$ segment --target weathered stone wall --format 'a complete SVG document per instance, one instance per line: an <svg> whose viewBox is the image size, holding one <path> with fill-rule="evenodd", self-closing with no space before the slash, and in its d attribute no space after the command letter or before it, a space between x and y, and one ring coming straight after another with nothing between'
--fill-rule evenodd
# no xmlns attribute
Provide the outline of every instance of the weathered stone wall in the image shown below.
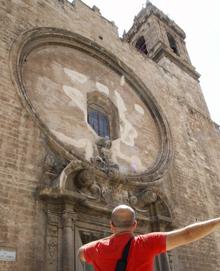
<svg viewBox="0 0 220 271"><path fill-rule="evenodd" d="M173 217L173 226L178 227L202 219L219 215L220 186L219 182L220 174L219 162L220 156L220 139L219 132L211 121L198 82L169 61L163 57L158 65L140 54L132 47L118 38L116 27L108 21L79 1L72 5L66 1L50 0L45 1L37 0L32 1L0 0L0 50L1 68L0 95L1 104L0 111L0 154L1 158L0 167L0 244L1 248L16 250L17 254L16 262L6 262L0 261L0 270L5 271L45 270L45 251L46 217L43 210L43 205L37 195L37 187L41 184L45 159L48 148L48 140L26 109L18 94L18 86L12 83L12 76L10 68L10 56L11 48L21 34L36 27L53 27L77 33L95 42L117 57L119 61L124 62L144 83L154 96L168 121L172 136L174 153L173 161L168 174L163 177L158 190L164 194ZM218 256L220 251L219 241L220 233L216 233L203 240L187 247L181 248L172 253L173 270L183 271L187 269L204 271L220 270L220 260ZM32 71L27 61L26 69L30 71L25 71L27 88L33 95L33 99L39 98L40 105L44 96L36 96L36 89L32 88L34 81L34 77L30 75ZM130 91L131 95L127 97L127 104L134 102L130 100L134 98L141 102ZM153 121L149 115L149 122L153 127ZM51 119L47 119L46 124L51 125ZM44 75L49 71L42 68ZM145 150L145 143L141 147ZM45 86L51 86L45 82ZM152 136L158 134L154 132Z"/></svg>

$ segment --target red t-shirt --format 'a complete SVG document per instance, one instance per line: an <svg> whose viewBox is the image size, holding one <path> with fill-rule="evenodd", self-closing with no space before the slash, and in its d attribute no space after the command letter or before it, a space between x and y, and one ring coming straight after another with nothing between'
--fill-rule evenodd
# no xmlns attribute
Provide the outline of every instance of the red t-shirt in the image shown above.
<svg viewBox="0 0 220 271"><path fill-rule="evenodd" d="M84 250L84 255L86 262L92 264L96 271L114 271L116 266L116 262L121 258L122 252L126 244L131 237L131 233L123 233L118 235L108 237L91 243L87 245ZM127 267L127 271L153 271L154 256L166 251L166 233L152 233L141 235L136 236L132 241L129 251Z"/></svg>

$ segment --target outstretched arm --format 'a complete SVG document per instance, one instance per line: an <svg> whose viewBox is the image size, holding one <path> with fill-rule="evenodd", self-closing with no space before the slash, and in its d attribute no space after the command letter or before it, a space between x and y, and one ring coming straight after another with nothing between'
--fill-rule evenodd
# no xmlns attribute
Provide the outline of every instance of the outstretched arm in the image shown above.
<svg viewBox="0 0 220 271"><path fill-rule="evenodd" d="M82 247L84 246L80 247L78 251L78 255L81 261L85 262L84 251L84 247Z"/></svg>
<svg viewBox="0 0 220 271"><path fill-rule="evenodd" d="M214 219L208 220L203 222L199 222L185 227L181 229L172 231L167 233L167 243L166 241L167 250L171 250L172 249L192 242L200 239L204 237L218 229L220 229L220 218L216 218Z"/></svg>

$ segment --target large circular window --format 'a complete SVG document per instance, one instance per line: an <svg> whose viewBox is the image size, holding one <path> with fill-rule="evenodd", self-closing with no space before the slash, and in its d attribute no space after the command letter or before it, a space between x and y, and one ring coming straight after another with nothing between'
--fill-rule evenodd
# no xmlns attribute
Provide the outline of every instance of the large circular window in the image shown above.
<svg viewBox="0 0 220 271"><path fill-rule="evenodd" d="M135 181L151 181L159 178L169 163L171 152L169 131L167 123L157 103L148 89L129 68L112 55L95 43L78 35L58 29L43 28L27 32L19 39L13 49L11 66L13 74L24 104L57 149L64 154L68 160L77 159L89 161L97 155L96 144L98 138L107 135L111 140L111 159L118 167L120 172Z"/></svg>

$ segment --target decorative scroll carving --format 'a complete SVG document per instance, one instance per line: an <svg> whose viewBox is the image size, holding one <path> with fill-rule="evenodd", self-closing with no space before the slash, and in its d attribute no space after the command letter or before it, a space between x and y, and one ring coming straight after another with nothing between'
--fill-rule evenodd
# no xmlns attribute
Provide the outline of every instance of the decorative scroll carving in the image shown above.
<svg viewBox="0 0 220 271"><path fill-rule="evenodd" d="M151 190L146 190L142 192L141 192L136 195L132 195L132 193L129 198L129 202L134 209L140 212L147 212L149 205L157 201L158 198L156 193Z"/></svg>
<svg viewBox="0 0 220 271"><path fill-rule="evenodd" d="M65 167L67 163L68 162L63 159L62 159L53 153L52 151L48 150L47 154L45 158L44 167L44 185L47 186L53 186L53 184L56 179L59 175L60 173Z"/></svg>
<svg viewBox="0 0 220 271"><path fill-rule="evenodd" d="M47 270L50 271L55 270L57 267L58 247L58 228L59 218L58 214L54 213L53 213L48 210L47 232L47 262Z"/></svg>
<svg viewBox="0 0 220 271"><path fill-rule="evenodd" d="M171 214L169 209L165 201L163 201L159 196L158 199L155 205L155 206L157 210L158 215L161 216L166 217L171 219Z"/></svg>
<svg viewBox="0 0 220 271"><path fill-rule="evenodd" d="M96 144L98 152L98 155L95 157L91 159L92 164L104 172L108 174L111 170L115 169L117 170L119 169L118 165L114 163L111 159L111 146L112 144L110 139L106 138L99 138L101 139L97 140Z"/></svg>
<svg viewBox="0 0 220 271"><path fill-rule="evenodd" d="M55 259L55 258L57 251L57 242L54 240L50 240L48 243L48 249L49 261L50 265Z"/></svg>
<svg viewBox="0 0 220 271"><path fill-rule="evenodd" d="M82 195L91 200L108 202L116 199L118 190L118 185L125 184L126 180L122 174L118 170L114 168L108 169L108 174L105 172L94 166L91 166L89 163L73 160L63 169L59 176L53 184L59 189L64 192L65 190L77 192ZM106 162L105 166L112 165L106 157L105 163ZM107 145L110 143L105 141ZM122 198L119 202L123 202ZM115 195L113 199L113 194ZM112 166L115 167L115 165Z"/></svg>
<svg viewBox="0 0 220 271"><path fill-rule="evenodd" d="M60 165L61 172L60 175L53 180L51 185L51 189L45 190L49 198L53 197L53 193L55 190L54 197L57 198L63 198L70 199L81 204L85 202L86 206L90 205L97 208L111 208L118 204L126 204L130 205L142 216L163 221L165 221L164 226L165 228L171 220L171 216L168 208L166 204L157 193L159 192L157 187L153 185L147 188L135 186L135 187L130 184L128 179L115 168L108 169L108 174L94 165L92 165L88 162L74 160L70 162L62 170ZM107 146L107 151L111 143L107 140L99 140L98 145L107 165L111 165L111 160L107 160L110 157L108 152L106 153L102 152L102 148ZM70 217L65 218L65 213L62 214L62 225L67 224L72 225L72 221ZM56 217L50 216L48 223L52 225L58 224L59 222ZM154 214L150 214L152 208L156 210L158 217L153 218ZM52 161L56 161L56 159L52 157ZM58 171L56 168L56 175ZM62 165L63 168L64 163Z"/></svg>
<svg viewBox="0 0 220 271"><path fill-rule="evenodd" d="M105 203L109 203L113 201L113 191L112 187L109 187L105 186L107 187L102 188L102 197Z"/></svg>
<svg viewBox="0 0 220 271"><path fill-rule="evenodd" d="M99 185L96 182L95 174L93 169L84 169L78 173L75 180L75 184L77 188L80 193L85 195L90 199L94 199L99 200L101 195L101 189Z"/></svg>

